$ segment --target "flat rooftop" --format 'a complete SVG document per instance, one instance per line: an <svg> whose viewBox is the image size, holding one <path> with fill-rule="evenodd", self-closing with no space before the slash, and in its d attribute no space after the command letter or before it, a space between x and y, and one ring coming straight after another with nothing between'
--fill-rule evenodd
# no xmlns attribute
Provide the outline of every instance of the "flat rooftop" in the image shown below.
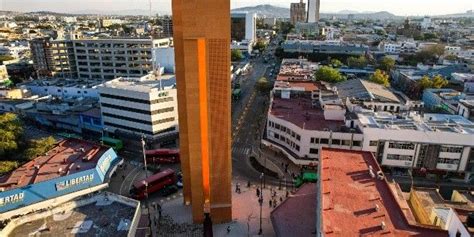
<svg viewBox="0 0 474 237"><path fill-rule="evenodd" d="M306 183L296 193L292 195L271 212L271 218L274 229L277 236L296 236L300 237L309 236L314 236L313 234L316 229L316 195L316 184L312 183Z"/></svg>
<svg viewBox="0 0 474 237"><path fill-rule="evenodd" d="M147 75L140 78L118 78L107 82L102 85L103 87L121 89L134 91L148 93L155 90L160 91L162 87L162 89L170 89L175 88L176 83L176 79L175 75L163 75L159 77L155 77L152 75Z"/></svg>
<svg viewBox="0 0 474 237"><path fill-rule="evenodd" d="M301 128L308 130L317 130L321 131L327 129L333 131L340 131L345 125L344 121L335 121L325 120L324 111L320 108L313 108L311 99L301 97L297 98L285 99L274 97L269 113L274 116L280 119L285 120Z"/></svg>
<svg viewBox="0 0 474 237"><path fill-rule="evenodd" d="M446 231L410 225L394 195L390 189L386 181L371 177L369 173L369 167L372 167L375 176L381 170L371 152L363 152L335 149L328 149L324 148L321 154L321 172L320 176L321 182L322 220L321 231L323 231L325 236L423 236L428 236L432 237L449 235ZM381 228L383 222L385 227Z"/></svg>
<svg viewBox="0 0 474 237"><path fill-rule="evenodd" d="M53 149L44 154L25 164L8 174L0 177L0 186L6 190L14 189L68 175L95 168L98 160L109 148L85 141L76 139L61 140ZM88 161L82 159L85 157L91 157Z"/></svg>
<svg viewBox="0 0 474 237"><path fill-rule="evenodd" d="M414 112L406 115L406 116L395 115L385 112L379 112L375 113L369 113L359 114L359 120L364 127L398 130L414 130L428 132L450 132L464 134L474 134L474 123L459 115L435 114L424 114L423 118L420 114Z"/></svg>
<svg viewBox="0 0 474 237"><path fill-rule="evenodd" d="M86 88L94 88L102 83L102 82L95 80L89 80L73 78L48 78L50 79L46 79L34 80L29 82L23 83L20 85L27 86L50 86L65 87Z"/></svg>
<svg viewBox="0 0 474 237"><path fill-rule="evenodd" d="M68 208L74 201L65 204L51 211L51 214L45 218L40 218L30 222L17 226L8 236L16 237L25 236L113 236L115 237L128 236L131 224L134 219L136 208L139 203L133 200L126 200L122 197L114 197L114 194L108 194L106 199L103 194L90 198L95 200L90 201L85 199L86 205L81 205L82 200L77 202L80 206L73 209Z"/></svg>

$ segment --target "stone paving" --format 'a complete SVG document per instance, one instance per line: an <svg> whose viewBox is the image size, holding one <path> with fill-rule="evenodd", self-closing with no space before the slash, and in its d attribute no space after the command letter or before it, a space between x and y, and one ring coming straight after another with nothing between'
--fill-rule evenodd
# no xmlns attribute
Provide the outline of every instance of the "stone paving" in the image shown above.
<svg viewBox="0 0 474 237"><path fill-rule="evenodd" d="M233 186L232 204L233 206L233 221L229 223L214 225L214 236L227 236L231 237L252 236L258 236L260 216L260 208L256 194L256 186L254 185L247 189L246 182L234 181ZM157 227L162 229L158 231L159 236L202 236L202 225L192 225L191 207L183 205L183 199L181 197L161 204L162 206L162 218ZM280 197L284 200L286 197L286 191L284 187L280 190L275 186L267 186L263 191L264 200L262 208L262 224L263 236L275 236L270 218L270 214L274 207L269 207L269 199L272 197L270 189L275 191L277 204L281 204ZM235 182L239 182L241 187L241 194L235 192Z"/></svg>

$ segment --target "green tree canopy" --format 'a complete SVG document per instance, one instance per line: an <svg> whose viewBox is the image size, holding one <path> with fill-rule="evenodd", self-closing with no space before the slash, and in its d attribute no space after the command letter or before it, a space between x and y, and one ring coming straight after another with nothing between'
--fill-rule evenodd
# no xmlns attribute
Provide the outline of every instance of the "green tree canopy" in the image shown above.
<svg viewBox="0 0 474 237"><path fill-rule="evenodd" d="M31 143L30 147L26 150L25 154L25 158L29 160L36 158L38 155L42 155L48 151L53 148L56 143L56 140L51 136L48 137L34 140L31 141Z"/></svg>
<svg viewBox="0 0 474 237"><path fill-rule="evenodd" d="M448 85L449 83L446 79L439 75L437 75L430 79L428 76L423 76L417 83L421 90L423 90L431 88L439 89L444 87Z"/></svg>
<svg viewBox="0 0 474 237"><path fill-rule="evenodd" d="M258 41L253 48L255 50L259 50L259 52L263 52L266 48L267 45L262 41Z"/></svg>
<svg viewBox="0 0 474 237"><path fill-rule="evenodd" d="M238 49L233 49L231 52L231 60L234 61L238 61L244 58L242 52Z"/></svg>
<svg viewBox="0 0 474 237"><path fill-rule="evenodd" d="M6 113L0 116L0 135L1 133L0 142L0 157L7 153L12 152L18 148L18 142L23 132L22 125L21 127L21 122L15 114L11 113Z"/></svg>
<svg viewBox="0 0 474 237"><path fill-rule="evenodd" d="M0 161L0 175L2 175L11 171L17 168L19 165L17 161Z"/></svg>
<svg viewBox="0 0 474 237"><path fill-rule="evenodd" d="M258 79L255 86L256 86L256 88L260 93L264 94L268 93L271 89L271 85L268 79L264 77L262 77Z"/></svg>
<svg viewBox="0 0 474 237"><path fill-rule="evenodd" d="M378 68L386 72L390 72L395 66L396 63L395 60L389 57L385 56L379 61Z"/></svg>
<svg viewBox="0 0 474 237"><path fill-rule="evenodd" d="M358 57L349 57L347 60L347 64L349 67L362 68L366 67L368 64L368 62L366 58L362 55Z"/></svg>
<svg viewBox="0 0 474 237"><path fill-rule="evenodd" d="M319 81L327 81L325 82L335 83L340 82L346 80L346 78L342 76L338 70L331 67L326 66L322 66L316 71L315 76L316 80Z"/></svg>
<svg viewBox="0 0 474 237"><path fill-rule="evenodd" d="M377 69L373 75L371 76L369 80L372 82L383 85L383 86L387 87L390 85L389 76L384 71Z"/></svg>
<svg viewBox="0 0 474 237"><path fill-rule="evenodd" d="M340 60L336 59L331 59L330 61L330 65L335 68L338 68L344 65Z"/></svg>

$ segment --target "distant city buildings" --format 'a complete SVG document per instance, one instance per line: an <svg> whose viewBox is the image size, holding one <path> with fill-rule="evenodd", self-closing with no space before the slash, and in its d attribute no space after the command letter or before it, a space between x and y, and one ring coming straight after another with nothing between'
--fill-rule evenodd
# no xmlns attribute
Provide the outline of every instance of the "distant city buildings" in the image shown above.
<svg viewBox="0 0 474 237"><path fill-rule="evenodd" d="M306 4L302 1L304 0L300 0L300 2L298 3L291 3L290 6L290 20L293 25L294 25L298 22L306 22Z"/></svg>
<svg viewBox="0 0 474 237"><path fill-rule="evenodd" d="M307 17L307 21L308 23L312 23L319 22L320 18L320 0L308 0L308 6Z"/></svg>
<svg viewBox="0 0 474 237"><path fill-rule="evenodd" d="M119 77L140 77L146 75L149 71L153 70L152 63L152 52L153 48L168 47L172 44L169 38L152 40L150 39L94 39L62 40L38 39L32 41L31 48L36 72L40 76L49 76L76 77L83 79L110 80Z"/></svg>
<svg viewBox="0 0 474 237"><path fill-rule="evenodd" d="M257 38L256 19L256 14L247 12L231 12L231 38L232 42L231 45L231 49L238 49L247 54L251 54L253 46L256 42Z"/></svg>

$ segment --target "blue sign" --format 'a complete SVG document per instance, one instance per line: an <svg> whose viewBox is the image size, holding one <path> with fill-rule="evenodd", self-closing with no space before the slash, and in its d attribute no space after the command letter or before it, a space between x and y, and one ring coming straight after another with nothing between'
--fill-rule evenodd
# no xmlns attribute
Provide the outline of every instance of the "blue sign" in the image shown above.
<svg viewBox="0 0 474 237"><path fill-rule="evenodd" d="M111 147L100 158L95 169L91 169L69 175L46 181L33 184L2 192L0 192L0 213L2 213L43 201L61 196L81 190L93 187L104 183L104 177L111 167L111 165L116 163L119 159Z"/></svg>

